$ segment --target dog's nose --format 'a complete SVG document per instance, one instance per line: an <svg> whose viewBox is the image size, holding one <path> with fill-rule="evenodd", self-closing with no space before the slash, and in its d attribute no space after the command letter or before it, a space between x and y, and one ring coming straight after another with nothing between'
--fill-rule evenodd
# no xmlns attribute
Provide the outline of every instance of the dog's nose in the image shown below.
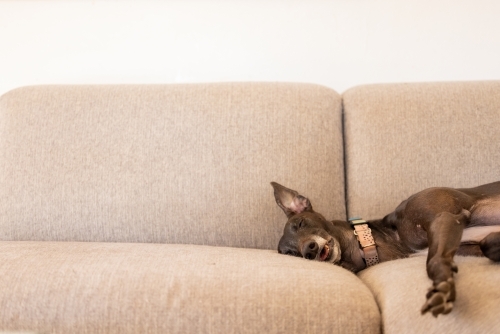
<svg viewBox="0 0 500 334"><path fill-rule="evenodd" d="M318 251L319 247L317 243L314 241L309 241L305 243L302 250L303 257L307 259L312 260L316 258Z"/></svg>

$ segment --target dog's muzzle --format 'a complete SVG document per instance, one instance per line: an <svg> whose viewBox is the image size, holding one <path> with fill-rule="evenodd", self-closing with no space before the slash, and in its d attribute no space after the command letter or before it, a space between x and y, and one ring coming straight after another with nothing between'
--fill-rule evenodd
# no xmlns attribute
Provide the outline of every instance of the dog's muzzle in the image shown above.
<svg viewBox="0 0 500 334"><path fill-rule="evenodd" d="M335 263L340 262L340 249L336 242L334 242L331 238L328 242L326 239L316 236L309 240L304 243L301 249L302 256L307 259L311 260L324 261Z"/></svg>

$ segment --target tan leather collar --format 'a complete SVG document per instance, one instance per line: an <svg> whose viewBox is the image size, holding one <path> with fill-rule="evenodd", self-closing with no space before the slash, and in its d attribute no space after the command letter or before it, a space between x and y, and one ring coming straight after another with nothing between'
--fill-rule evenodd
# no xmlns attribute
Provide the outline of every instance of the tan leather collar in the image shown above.
<svg viewBox="0 0 500 334"><path fill-rule="evenodd" d="M365 259L366 267L369 267L379 263L379 259L375 241L371 233L371 229L369 227L367 222L359 218L350 218L349 220L352 225L354 229L354 234L356 235L360 245L363 251Z"/></svg>

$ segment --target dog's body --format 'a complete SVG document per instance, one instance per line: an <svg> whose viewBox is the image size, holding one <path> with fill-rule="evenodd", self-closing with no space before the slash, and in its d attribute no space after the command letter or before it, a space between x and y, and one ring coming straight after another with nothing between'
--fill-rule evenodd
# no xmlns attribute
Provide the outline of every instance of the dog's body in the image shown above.
<svg viewBox="0 0 500 334"><path fill-rule="evenodd" d="M441 188L429 188L413 195L399 205L395 210L382 219L367 222L371 230L380 262L406 257L428 247L427 274L434 284L427 294L427 300L422 309L423 313L430 311L434 316L451 312L455 295L453 273L458 270L453 260L455 253L462 255L486 256L494 261L500 261L500 181L473 188L463 189ZM363 252L351 225L345 221L328 221L320 214L314 211L309 200L295 191L272 182L276 201L288 218L278 249L280 253L333 263L355 272L365 269L366 265Z"/></svg>

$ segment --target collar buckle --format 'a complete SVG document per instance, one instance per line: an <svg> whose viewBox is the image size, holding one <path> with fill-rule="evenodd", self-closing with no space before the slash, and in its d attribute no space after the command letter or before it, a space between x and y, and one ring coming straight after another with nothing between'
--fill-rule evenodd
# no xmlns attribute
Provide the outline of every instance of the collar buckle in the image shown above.
<svg viewBox="0 0 500 334"><path fill-rule="evenodd" d="M354 235L356 235L357 239L364 254L366 266L369 267L379 263L378 253L376 248L376 244L372 235L371 230L368 225L366 221L358 217L348 219L354 229Z"/></svg>

